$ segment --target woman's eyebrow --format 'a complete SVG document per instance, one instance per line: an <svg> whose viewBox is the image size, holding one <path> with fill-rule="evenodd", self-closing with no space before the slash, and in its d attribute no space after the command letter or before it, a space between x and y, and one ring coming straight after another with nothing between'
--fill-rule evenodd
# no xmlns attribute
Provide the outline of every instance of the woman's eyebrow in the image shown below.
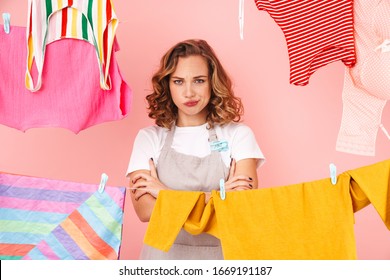
<svg viewBox="0 0 390 280"><path fill-rule="evenodd" d="M207 75L196 75L198 76L194 76L193 79L203 78L207 78L209 76ZM185 79L183 77L175 76L171 76L171 79Z"/></svg>

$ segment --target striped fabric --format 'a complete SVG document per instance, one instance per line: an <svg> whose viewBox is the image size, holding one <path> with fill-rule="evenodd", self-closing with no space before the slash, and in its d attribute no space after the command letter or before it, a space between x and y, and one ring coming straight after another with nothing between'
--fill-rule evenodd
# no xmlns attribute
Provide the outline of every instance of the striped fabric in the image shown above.
<svg viewBox="0 0 390 280"><path fill-rule="evenodd" d="M97 185L54 180L0 173L0 259L118 259L121 239L122 222L125 188L121 187L105 187L104 191L100 193Z"/></svg>
<svg viewBox="0 0 390 280"><path fill-rule="evenodd" d="M34 92L40 89L42 81L42 72L44 61L46 45L56 40L63 38L68 38L85 40L94 45L97 55L100 73L100 85L102 89L109 90L111 86L109 75L109 66L113 42L118 24L118 20L111 2L111 0L29 0L28 5L27 38L27 47L28 51L27 60L27 68L25 80L26 88ZM38 76L35 86L31 73L34 59L38 72Z"/></svg>
<svg viewBox="0 0 390 280"><path fill-rule="evenodd" d="M355 64L356 60L353 27L353 0L254 0L258 9L267 11L284 33L289 54L290 64L290 84L303 86L308 84L310 76L318 69L332 62L340 60L347 66L351 67Z"/></svg>

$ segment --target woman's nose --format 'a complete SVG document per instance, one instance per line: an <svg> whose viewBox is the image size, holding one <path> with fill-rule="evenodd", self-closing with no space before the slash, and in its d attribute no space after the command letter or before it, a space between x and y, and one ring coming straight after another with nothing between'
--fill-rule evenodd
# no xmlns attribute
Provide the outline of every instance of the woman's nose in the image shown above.
<svg viewBox="0 0 390 280"><path fill-rule="evenodd" d="M192 87L191 85L187 85L184 90L184 96L188 98L195 96L195 92Z"/></svg>

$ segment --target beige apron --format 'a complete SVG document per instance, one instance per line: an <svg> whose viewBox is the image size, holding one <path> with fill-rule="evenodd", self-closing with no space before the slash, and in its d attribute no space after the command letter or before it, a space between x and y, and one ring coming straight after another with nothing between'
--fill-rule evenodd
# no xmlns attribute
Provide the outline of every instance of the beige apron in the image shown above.
<svg viewBox="0 0 390 280"><path fill-rule="evenodd" d="M171 148L175 129L175 125L168 133L167 137L158 160L157 170L160 181L170 188L175 190L198 191L210 192L211 190L219 188L219 181L222 177L226 179L229 170L223 162L221 157L220 152L212 150L210 155L201 158L183 154L177 152ZM179 259L190 260L199 259L223 259L221 244L218 239L208 234L192 235L182 229L179 233L172 247L167 253L144 244L141 252L140 259L178 260ZM209 142L216 141L217 137L215 129L209 129Z"/></svg>

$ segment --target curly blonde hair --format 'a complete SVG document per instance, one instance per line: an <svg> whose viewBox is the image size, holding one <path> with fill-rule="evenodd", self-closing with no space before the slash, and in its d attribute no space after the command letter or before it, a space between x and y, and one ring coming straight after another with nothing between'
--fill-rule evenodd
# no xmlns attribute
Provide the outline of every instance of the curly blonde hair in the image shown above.
<svg viewBox="0 0 390 280"><path fill-rule="evenodd" d="M216 124L223 125L232 121L239 122L243 113L243 106L240 98L236 97L232 89L232 84L231 80L221 64L215 53L205 40L190 39L176 44L161 58L159 70L152 77L153 92L145 97L148 103L149 117L155 120L156 125L170 129L177 120L178 114L178 110L172 99L169 86L170 75L175 72L179 58L195 55L199 55L203 57L207 60L209 76L211 83L211 97L207 109L208 113L206 119L210 128Z"/></svg>

